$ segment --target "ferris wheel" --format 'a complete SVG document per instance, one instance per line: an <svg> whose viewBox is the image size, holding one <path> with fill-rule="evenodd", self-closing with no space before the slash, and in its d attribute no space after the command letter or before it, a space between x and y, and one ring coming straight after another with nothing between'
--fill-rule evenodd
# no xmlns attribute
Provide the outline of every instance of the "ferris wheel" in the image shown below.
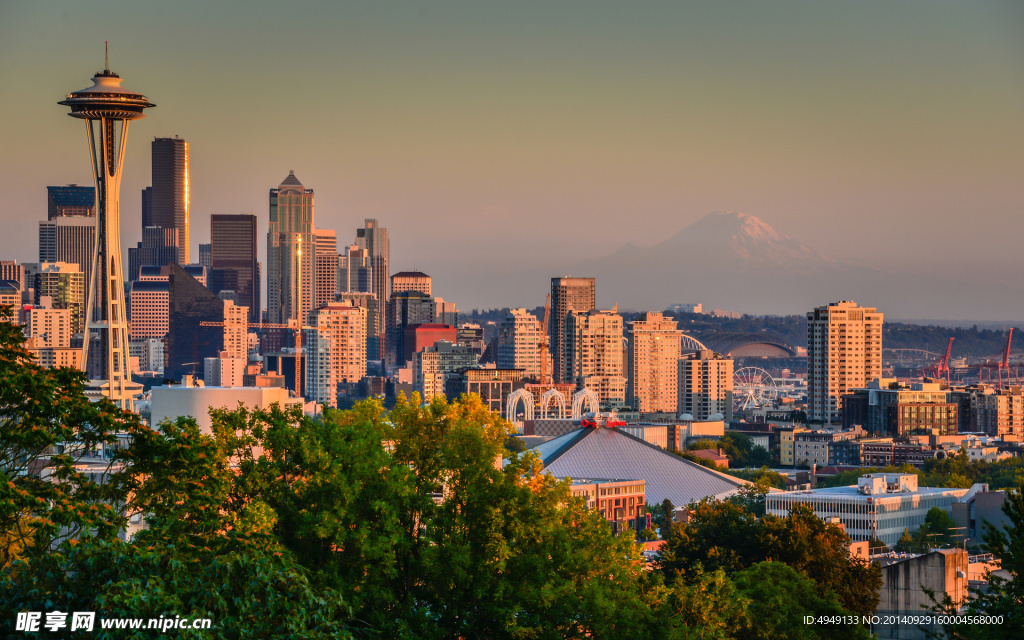
<svg viewBox="0 0 1024 640"><path fill-rule="evenodd" d="M751 409L773 404L779 395L778 389L773 379L765 370L754 367L744 367L734 372L733 385L733 403L735 411Z"/></svg>

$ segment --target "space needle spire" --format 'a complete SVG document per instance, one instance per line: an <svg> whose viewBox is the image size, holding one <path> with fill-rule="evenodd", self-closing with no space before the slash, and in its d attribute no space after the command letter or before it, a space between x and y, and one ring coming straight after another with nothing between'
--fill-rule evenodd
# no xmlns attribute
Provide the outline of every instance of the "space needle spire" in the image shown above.
<svg viewBox="0 0 1024 640"><path fill-rule="evenodd" d="M134 397L142 392L142 386L132 381L128 355L128 326L124 297L124 280L120 239L119 196L128 126L129 121L144 117L143 110L154 106L144 95L121 87L122 79L109 69L109 59L105 42L105 69L92 77L93 86L70 93L59 104L71 107L70 116L85 120L96 187L97 205L97 230L91 277L87 285L87 319L81 366L91 380L87 395L107 397L124 409L133 411Z"/></svg>

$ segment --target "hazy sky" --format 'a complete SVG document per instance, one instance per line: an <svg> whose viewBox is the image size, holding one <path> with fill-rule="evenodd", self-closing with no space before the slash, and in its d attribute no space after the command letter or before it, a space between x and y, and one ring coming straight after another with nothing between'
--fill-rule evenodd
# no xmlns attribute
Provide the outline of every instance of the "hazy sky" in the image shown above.
<svg viewBox="0 0 1024 640"><path fill-rule="evenodd" d="M236 2L18 2L0 1L0 173L4 178L2 257L37 260L37 220L45 218L45 186L72 182L91 184L84 127L56 103L69 91L84 88L102 64L103 40L110 40L111 68L158 106L131 126L122 195L123 242L139 239L140 190L150 183L150 140L178 134L191 144L192 251L209 237L209 214L248 212L261 216L260 244L264 252L268 194L291 170L316 193L316 224L349 242L365 217L377 217L392 233L392 269L418 268L435 276L435 292L465 308L542 304L549 276L582 259L611 253L622 244L652 245L715 209L745 210L822 253L861 263L989 277L1022 274L1020 244L1024 231L1024 2L1015 1L617 2Z"/></svg>

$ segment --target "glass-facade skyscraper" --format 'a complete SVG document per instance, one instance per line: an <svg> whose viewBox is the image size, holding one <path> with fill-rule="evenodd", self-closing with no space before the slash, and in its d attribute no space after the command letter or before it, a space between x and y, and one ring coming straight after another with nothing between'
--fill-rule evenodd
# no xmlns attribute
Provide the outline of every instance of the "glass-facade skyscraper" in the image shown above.
<svg viewBox="0 0 1024 640"><path fill-rule="evenodd" d="M278 188L270 190L269 205L270 218L267 238L268 274L268 322L285 324L292 319L302 318L313 308L315 249L313 242L314 210L314 193L312 189L306 189L291 170L288 175Z"/></svg>
<svg viewBox="0 0 1024 640"><path fill-rule="evenodd" d="M255 215L245 214L231 215L213 214L211 219L210 268L210 289L215 293L225 290L235 290L238 304L249 308L248 317L251 322L259 322L261 315L261 296L257 265L257 219Z"/></svg>
<svg viewBox="0 0 1024 640"><path fill-rule="evenodd" d="M190 263L189 170L189 144L180 138L155 138L152 143L152 193L148 212L152 226L177 229L177 264L184 265Z"/></svg>

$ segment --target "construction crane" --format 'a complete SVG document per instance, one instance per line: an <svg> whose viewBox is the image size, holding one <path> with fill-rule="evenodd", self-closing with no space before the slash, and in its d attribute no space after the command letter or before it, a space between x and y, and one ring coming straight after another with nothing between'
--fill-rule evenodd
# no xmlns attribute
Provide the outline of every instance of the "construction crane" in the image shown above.
<svg viewBox="0 0 1024 640"><path fill-rule="evenodd" d="M301 366L302 357L301 352L301 334L303 330L315 329L317 327L307 326L300 326L296 320L292 320L287 323L245 323L246 328L265 329L290 329L294 331L296 356L295 361L295 392L297 397L302 397ZM201 321L199 324L204 327L225 327L224 321Z"/></svg>
<svg viewBox="0 0 1024 640"><path fill-rule="evenodd" d="M1011 348L1012 338L1014 329L1011 327L1009 330L1007 343L1002 355L1002 359L999 364L999 370L998 375L1000 388L1003 388L1002 372L1005 368L1007 377L1007 386L1009 386L1010 381L1009 360L1009 356Z"/></svg>
<svg viewBox="0 0 1024 640"><path fill-rule="evenodd" d="M950 372L949 365L952 345L955 338L950 336L945 353L936 364L924 368L922 371L923 377L929 377L940 378L944 376L948 384L950 380Z"/></svg>
<svg viewBox="0 0 1024 640"><path fill-rule="evenodd" d="M548 384L548 377L551 366L549 362L550 350L550 335L549 331L550 313L550 294L548 294L545 301L544 314L542 326L542 336L539 344L540 350L541 370L539 383L542 385Z"/></svg>

